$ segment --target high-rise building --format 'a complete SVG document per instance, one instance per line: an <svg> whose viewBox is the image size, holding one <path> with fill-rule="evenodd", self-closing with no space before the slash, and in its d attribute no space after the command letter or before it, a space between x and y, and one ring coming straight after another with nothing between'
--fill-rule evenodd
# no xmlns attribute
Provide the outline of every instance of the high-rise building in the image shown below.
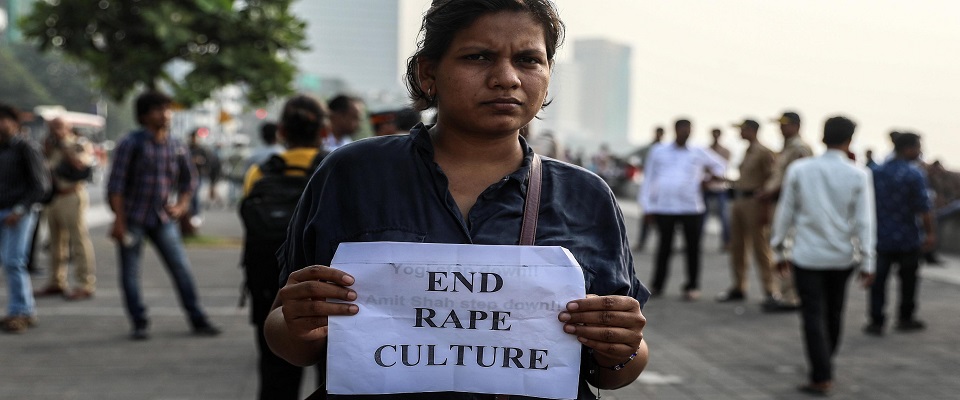
<svg viewBox="0 0 960 400"><path fill-rule="evenodd" d="M628 139L631 79L631 47L604 39L575 40L573 48L573 58L579 69L580 123L587 132L592 133L597 143L608 143L613 148L629 145Z"/></svg>
<svg viewBox="0 0 960 400"><path fill-rule="evenodd" d="M367 0L312 0L295 2L292 7L294 13L300 18L307 22L307 40L310 50L298 56L297 62L302 73L309 75L314 80L343 82L350 91L369 99L402 97L404 92L399 69L398 49L399 33L399 1Z"/></svg>
<svg viewBox="0 0 960 400"><path fill-rule="evenodd" d="M554 102L541 113L542 120L536 122L535 130L552 130L571 147L593 150L605 142L613 149L626 148L629 144L628 137L631 77L631 51L630 47L603 39L575 40L572 45L573 56L571 60L559 63L553 68L548 98Z"/></svg>

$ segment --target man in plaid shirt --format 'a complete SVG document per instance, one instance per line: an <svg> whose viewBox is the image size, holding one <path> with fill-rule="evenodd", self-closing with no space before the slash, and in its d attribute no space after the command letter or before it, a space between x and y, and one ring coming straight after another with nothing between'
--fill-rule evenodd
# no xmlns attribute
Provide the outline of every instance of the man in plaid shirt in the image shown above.
<svg viewBox="0 0 960 400"><path fill-rule="evenodd" d="M169 128L172 115L172 99L162 93L150 91L139 96L136 101L136 117L142 128L127 135L117 145L107 187L108 202L116 216L110 235L118 242L121 270L121 280L126 309L133 325L131 339L144 340L149 338L146 308L142 300L139 279L140 260L143 240L149 238L175 282L181 305L187 313L194 333L203 336L214 336L220 333L219 329L211 324L200 306L188 259L184 251L177 222L188 210L192 192L197 188L197 173L189 159L186 146L170 136ZM173 205L169 201L173 196L177 199Z"/></svg>

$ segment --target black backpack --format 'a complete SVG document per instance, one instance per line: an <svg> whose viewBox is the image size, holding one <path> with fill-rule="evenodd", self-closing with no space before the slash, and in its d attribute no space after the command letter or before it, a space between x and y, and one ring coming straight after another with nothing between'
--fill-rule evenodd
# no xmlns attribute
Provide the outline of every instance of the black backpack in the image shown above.
<svg viewBox="0 0 960 400"><path fill-rule="evenodd" d="M249 193L242 200L239 206L239 214L245 230L246 242L252 242L257 246L267 243L282 243L286 237L288 224L303 192L314 170L326 154L320 150L313 160L310 167L306 168L287 165L283 158L278 155L274 155L259 166L262 176L252 187ZM291 171L297 171L304 172L304 176L293 176L286 174Z"/></svg>

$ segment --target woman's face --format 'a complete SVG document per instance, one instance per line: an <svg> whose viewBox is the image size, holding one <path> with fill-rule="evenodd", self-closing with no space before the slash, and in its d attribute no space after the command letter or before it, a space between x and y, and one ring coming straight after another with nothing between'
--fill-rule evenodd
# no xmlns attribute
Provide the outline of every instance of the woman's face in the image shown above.
<svg viewBox="0 0 960 400"><path fill-rule="evenodd" d="M423 89L437 98L438 127L487 136L493 135L514 134L534 118L544 102L550 77L550 65L547 58L544 31L540 24L525 12L500 12L481 16L471 25L455 35L445 55L437 62L421 62L419 71Z"/></svg>

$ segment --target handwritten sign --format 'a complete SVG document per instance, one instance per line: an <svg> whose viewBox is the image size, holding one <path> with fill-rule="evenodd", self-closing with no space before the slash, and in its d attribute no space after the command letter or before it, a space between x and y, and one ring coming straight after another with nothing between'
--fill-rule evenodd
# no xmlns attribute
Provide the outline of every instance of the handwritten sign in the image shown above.
<svg viewBox="0 0 960 400"><path fill-rule="evenodd" d="M564 333L557 317L569 301L585 297L583 276L579 265L569 252L562 247L465 245L378 242L341 244L331 265L356 277L357 306L361 309L357 315L329 317L326 388L330 394L378 394L453 391L475 393L522 395L546 398L576 398L578 388L581 345L574 336Z"/></svg>

